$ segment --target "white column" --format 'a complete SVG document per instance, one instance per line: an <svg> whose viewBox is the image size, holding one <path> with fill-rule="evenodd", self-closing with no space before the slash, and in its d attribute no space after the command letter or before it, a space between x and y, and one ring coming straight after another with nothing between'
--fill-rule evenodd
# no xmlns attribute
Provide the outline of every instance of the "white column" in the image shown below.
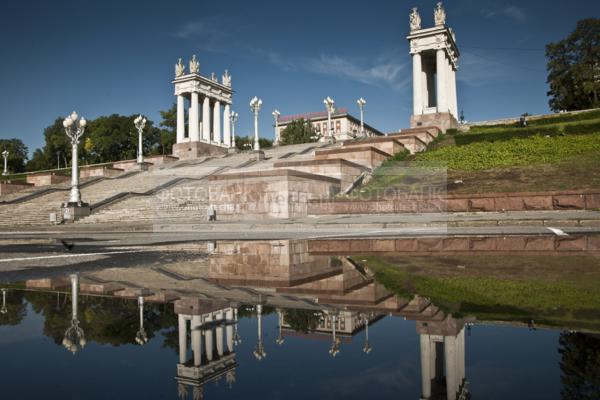
<svg viewBox="0 0 600 400"><path fill-rule="evenodd" d="M202 137L203 141L210 143L211 137L210 127L211 127L210 103L210 99L205 96L203 100L203 113L202 128L203 126Z"/></svg>
<svg viewBox="0 0 600 400"><path fill-rule="evenodd" d="M214 111L213 118L213 123L214 129L213 136L213 140L218 143L221 143L221 120L220 101L216 100L214 103L213 110Z"/></svg>
<svg viewBox="0 0 600 400"><path fill-rule="evenodd" d="M446 88L447 63L444 49L437 49L436 60L437 84L437 91L437 109L438 113L448 112L448 108Z"/></svg>
<svg viewBox="0 0 600 400"><path fill-rule="evenodd" d="M458 359L458 385L462 384L464 380L466 375L465 366L465 344L464 327L459 334L457 339L458 345L459 350L457 355Z"/></svg>
<svg viewBox="0 0 600 400"><path fill-rule="evenodd" d="M197 92L191 92L191 100L189 118L189 140L193 142L195 141L199 141L199 100Z"/></svg>
<svg viewBox="0 0 600 400"><path fill-rule="evenodd" d="M230 115L231 113L230 104L225 104L224 108L223 123L223 128L224 144L227 148L231 147L231 124Z"/></svg>
<svg viewBox="0 0 600 400"><path fill-rule="evenodd" d="M226 315L225 315L227 323L226 328L226 340L228 352L233 352L233 321L234 323L233 309L229 308L226 312Z"/></svg>
<svg viewBox="0 0 600 400"><path fill-rule="evenodd" d="M423 80L422 61L420 52L413 54L413 115L419 115L423 113Z"/></svg>
<svg viewBox="0 0 600 400"><path fill-rule="evenodd" d="M200 316L194 315L191 322L191 334L192 346L194 361L194 366L199 367L201 364L201 359L202 355L201 346L201 332L200 327L202 324Z"/></svg>
<svg viewBox="0 0 600 400"><path fill-rule="evenodd" d="M446 88L447 104L449 111L453 116L454 114L452 96L452 67L449 58L446 58Z"/></svg>
<svg viewBox="0 0 600 400"><path fill-rule="evenodd" d="M179 364L185 364L187 355L187 322L183 314L179 314L178 317L179 339Z"/></svg>
<svg viewBox="0 0 600 400"><path fill-rule="evenodd" d="M213 332L212 328L208 328L205 332L205 342L207 358L210 361L214 360L213 359L213 350L214 346L213 341ZM210 314L206 317L205 321L208 322L212 322L213 320L212 314Z"/></svg>
<svg viewBox="0 0 600 400"><path fill-rule="evenodd" d="M431 343L429 335L421 334L420 337L420 345L421 367L422 393L421 398L425 400L431 397L431 354Z"/></svg>
<svg viewBox="0 0 600 400"><path fill-rule="evenodd" d="M458 109L457 98L456 77L456 71L452 65L451 68L451 78L450 76L451 83L451 92L450 92L452 107L454 114L455 118L458 119Z"/></svg>
<svg viewBox="0 0 600 400"><path fill-rule="evenodd" d="M215 330L216 332L216 342L217 352L220 357L223 356L223 347L224 343L223 338L223 327L222 325L218 325ZM223 323L223 313L222 311L217 314L216 319L219 323Z"/></svg>
<svg viewBox="0 0 600 400"><path fill-rule="evenodd" d="M456 400L457 385L456 384L457 379L456 362L456 337L452 336L445 336L444 339L445 362L446 380L447 400Z"/></svg>
<svg viewBox="0 0 600 400"><path fill-rule="evenodd" d="M177 95L177 118L176 143L183 143L185 140L185 99L183 95Z"/></svg>

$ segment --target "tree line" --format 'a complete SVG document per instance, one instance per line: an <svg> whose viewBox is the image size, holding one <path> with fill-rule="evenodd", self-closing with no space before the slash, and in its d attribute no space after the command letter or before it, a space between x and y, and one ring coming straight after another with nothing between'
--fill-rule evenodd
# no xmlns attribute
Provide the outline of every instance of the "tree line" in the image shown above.
<svg viewBox="0 0 600 400"><path fill-rule="evenodd" d="M136 158L138 143L138 133L133 122L137 115L126 115L113 114L108 116L101 116L88 122L84 135L80 141L78 151L80 165L104 163ZM0 151L7 150L9 154L8 161L8 169L10 173L65 168L71 164L71 147L70 140L65 133L63 122L64 117L57 117L52 124L45 128L43 132L45 143L43 147L35 150L28 160L28 147L19 139L0 139ZM147 120L143 133L143 150L145 155L171 154L173 145L175 141L176 117L176 106L174 103L171 109L160 111L161 119L157 127L152 120Z"/></svg>

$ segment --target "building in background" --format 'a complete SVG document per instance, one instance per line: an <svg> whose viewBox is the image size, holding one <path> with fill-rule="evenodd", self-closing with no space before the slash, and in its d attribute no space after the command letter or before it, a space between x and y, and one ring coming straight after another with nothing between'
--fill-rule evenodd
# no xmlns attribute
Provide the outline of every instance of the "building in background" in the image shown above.
<svg viewBox="0 0 600 400"><path fill-rule="evenodd" d="M361 126L360 119L355 117L348 113L348 109L340 108L331 115L331 122L336 140L346 140L361 136ZM328 128L328 117L327 112L314 112L310 113L284 116L279 117L278 128L278 134L280 138L283 131L293 120L304 119L311 122L318 135L327 136ZM365 123L364 126L365 136L384 136L382 132Z"/></svg>

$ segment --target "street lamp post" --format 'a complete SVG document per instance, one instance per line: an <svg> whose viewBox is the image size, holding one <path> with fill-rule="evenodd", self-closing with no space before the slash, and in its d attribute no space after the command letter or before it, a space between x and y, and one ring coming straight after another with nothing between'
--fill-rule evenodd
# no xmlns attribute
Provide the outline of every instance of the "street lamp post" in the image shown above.
<svg viewBox="0 0 600 400"><path fill-rule="evenodd" d="M2 307L0 308L0 312L1 314L5 314L9 311L8 310L6 306L6 289L3 289L1 290L2 294Z"/></svg>
<svg viewBox="0 0 600 400"><path fill-rule="evenodd" d="M372 347L369 342L369 321L370 313L363 316L364 319L365 317L365 341L362 349L365 354L369 354L372 350Z"/></svg>
<svg viewBox="0 0 600 400"><path fill-rule="evenodd" d="M361 136L365 137L364 124L364 109L366 104L366 100L362 97L356 101L360 109L360 124L361 122L360 132Z"/></svg>
<svg viewBox="0 0 600 400"><path fill-rule="evenodd" d="M275 134L274 138L275 140L274 144L277 145L278 145L280 140L279 133L279 118L281 114L280 113L278 110L274 110L272 114L274 118L275 126Z"/></svg>
<svg viewBox="0 0 600 400"><path fill-rule="evenodd" d="M329 139L327 140L333 141L334 139L334 131L331 122L331 115L336 112L335 111L335 101L328 96L324 101L326 108L328 116L328 127L329 135L324 136L325 140Z"/></svg>
<svg viewBox="0 0 600 400"><path fill-rule="evenodd" d="M142 346L148 342L148 338L143 325L144 321L143 319L144 313L144 300L143 296L138 296L139 318L139 329L136 334L135 340L138 345Z"/></svg>
<svg viewBox="0 0 600 400"><path fill-rule="evenodd" d="M280 309L277 310L278 316L278 336L275 341L278 345L282 345L283 344L285 339L284 338L282 334L283 317L284 317L283 311Z"/></svg>
<svg viewBox="0 0 600 400"><path fill-rule="evenodd" d="M340 349L339 345L340 341L336 334L337 316L337 310L333 310L330 314L332 330L332 343L330 348L329 353L332 357L334 357L339 353Z"/></svg>
<svg viewBox="0 0 600 400"><path fill-rule="evenodd" d="M4 176L8 175L7 165L7 161L9 153L7 150L4 150L2 153L2 155L4 159L4 169L2 175Z"/></svg>
<svg viewBox="0 0 600 400"><path fill-rule="evenodd" d="M231 144L232 148L234 148L236 147L235 136L235 125L238 119L239 115L234 111L233 110L230 114L230 118L232 131L232 135Z"/></svg>
<svg viewBox="0 0 600 400"><path fill-rule="evenodd" d="M62 344L68 350L75 354L80 349L85 348L86 342L84 331L79 326L80 321L78 319L78 302L79 280L79 276L75 273L70 275L72 290L72 312L71 325L65 332Z"/></svg>
<svg viewBox="0 0 600 400"><path fill-rule="evenodd" d="M257 331L258 338L257 343L255 349L253 353L255 357L259 361L266 357L266 353L264 348L264 344L262 338L262 305L258 304L256 307L257 313L257 317L258 333Z"/></svg>
<svg viewBox="0 0 600 400"><path fill-rule="evenodd" d="M259 112L262 106L262 100L258 98L255 96L250 102L250 108L254 115L254 150L256 151L260 150L259 138L258 129L258 118Z"/></svg>
<svg viewBox="0 0 600 400"><path fill-rule="evenodd" d="M139 164L143 164L144 160L143 159L143 150L142 133L147 121L142 115L139 115L139 116L135 118L134 123L136 128L138 132L138 146L137 163Z"/></svg>
<svg viewBox="0 0 600 400"><path fill-rule="evenodd" d="M66 117L63 122L66 134L71 141L72 149L72 171L71 188L69 200L69 206L81 206L81 197L79 187L78 158L78 145L81 137L84 133L87 121L82 117L78 122L78 116L74 110L70 116Z"/></svg>

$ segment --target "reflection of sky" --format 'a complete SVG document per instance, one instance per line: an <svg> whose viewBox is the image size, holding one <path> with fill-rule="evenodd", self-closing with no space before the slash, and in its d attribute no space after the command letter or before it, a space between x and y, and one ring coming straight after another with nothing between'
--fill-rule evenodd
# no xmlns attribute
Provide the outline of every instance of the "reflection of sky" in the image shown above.
<svg viewBox="0 0 600 400"><path fill-rule="evenodd" d="M224 379L217 385L210 383L205 388L205 399L280 399L333 398L362 399L418 399L420 395L420 376L419 343L414 321L387 317L370 326L369 335L373 350L368 356L363 353L364 331L356 335L350 343L342 342L340 352L335 359L328 354L330 341L286 336L283 346L276 345L277 315L271 314L263 318L264 340L267 357L260 362L254 359L252 351L256 343L256 319L243 318L238 329L243 342L237 349L236 382L230 390ZM0 327L0 352L3 361L0 365L3 398L120 399L175 399L177 394L175 376L178 357L172 349L161 348L162 338L159 334L144 347L129 345L114 347L90 343L75 356L42 334L43 320L28 309L28 315L18 327ZM557 345L559 332L496 327L476 327L466 339L467 359L467 375L474 398L489 399L523 398L536 399L558 398L560 387Z"/></svg>

